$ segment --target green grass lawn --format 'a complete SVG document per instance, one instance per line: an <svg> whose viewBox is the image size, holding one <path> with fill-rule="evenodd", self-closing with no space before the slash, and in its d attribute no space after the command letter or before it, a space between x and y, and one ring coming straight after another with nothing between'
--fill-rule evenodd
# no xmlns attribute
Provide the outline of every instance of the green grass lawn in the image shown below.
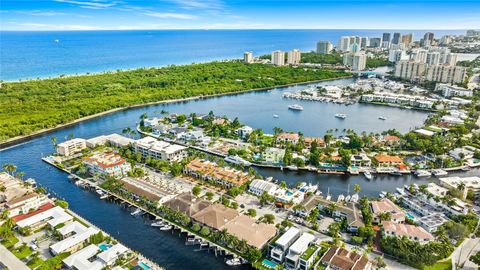
<svg viewBox="0 0 480 270"><path fill-rule="evenodd" d="M37 258L34 258L27 263L27 266L32 269L35 269L44 263L44 259L43 261L41 258L35 257Z"/></svg>
<svg viewBox="0 0 480 270"><path fill-rule="evenodd" d="M1 241L1 244L5 246L7 249L11 249L19 240L13 235Z"/></svg>
<svg viewBox="0 0 480 270"><path fill-rule="evenodd" d="M25 245L23 245L13 250L12 252L17 258L22 259L26 258L32 254L32 252L31 248Z"/></svg>
<svg viewBox="0 0 480 270"><path fill-rule="evenodd" d="M452 269L452 265L450 260L448 261L438 262L435 264L431 266L425 267L424 270L450 270Z"/></svg>

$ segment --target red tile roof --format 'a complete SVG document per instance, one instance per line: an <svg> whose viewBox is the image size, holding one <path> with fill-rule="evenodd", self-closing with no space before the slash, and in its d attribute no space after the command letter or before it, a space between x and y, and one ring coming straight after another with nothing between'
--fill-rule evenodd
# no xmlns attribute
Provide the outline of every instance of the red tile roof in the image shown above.
<svg viewBox="0 0 480 270"><path fill-rule="evenodd" d="M54 207L56 207L51 203L46 203L38 208L37 210L29 213L17 215L17 216L12 217L13 221L18 222L25 219L43 212Z"/></svg>

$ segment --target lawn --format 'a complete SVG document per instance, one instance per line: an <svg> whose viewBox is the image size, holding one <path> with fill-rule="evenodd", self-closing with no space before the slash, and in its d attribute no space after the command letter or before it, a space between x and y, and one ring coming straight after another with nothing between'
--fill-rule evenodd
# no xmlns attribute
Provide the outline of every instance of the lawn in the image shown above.
<svg viewBox="0 0 480 270"><path fill-rule="evenodd" d="M19 240L14 236L13 235L1 241L1 244L5 246L7 249L11 249Z"/></svg>
<svg viewBox="0 0 480 270"><path fill-rule="evenodd" d="M435 264L431 266L425 267L424 270L450 270L452 269L452 265L450 260L448 261L437 262L436 264Z"/></svg>
<svg viewBox="0 0 480 270"><path fill-rule="evenodd" d="M42 258L36 257L32 259L27 263L28 268L34 269L38 267L44 263L44 260L40 259Z"/></svg>
<svg viewBox="0 0 480 270"><path fill-rule="evenodd" d="M13 250L12 252L17 258L22 259L26 258L32 254L32 252L31 248L26 245L23 245Z"/></svg>

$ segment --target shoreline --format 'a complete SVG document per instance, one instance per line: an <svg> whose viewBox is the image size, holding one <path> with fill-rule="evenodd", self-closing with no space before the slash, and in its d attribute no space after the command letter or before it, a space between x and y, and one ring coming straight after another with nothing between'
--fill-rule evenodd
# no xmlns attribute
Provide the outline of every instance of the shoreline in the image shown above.
<svg viewBox="0 0 480 270"><path fill-rule="evenodd" d="M186 98L174 99L157 101L132 105L123 107L116 108L106 111L76 119L76 120L50 128L43 129L33 132L32 134L19 136L8 139L5 141L0 142L0 151L1 151L43 135L72 126L79 123L97 118L106 115L135 108L145 107L155 105L182 102L198 100L206 98L210 98L255 92L266 91L277 88L281 88L299 85L305 85L317 83L325 81L331 81L341 79L353 78L353 75L349 75L342 77L334 78L292 83L268 87L250 89L231 92L208 95L195 96Z"/></svg>

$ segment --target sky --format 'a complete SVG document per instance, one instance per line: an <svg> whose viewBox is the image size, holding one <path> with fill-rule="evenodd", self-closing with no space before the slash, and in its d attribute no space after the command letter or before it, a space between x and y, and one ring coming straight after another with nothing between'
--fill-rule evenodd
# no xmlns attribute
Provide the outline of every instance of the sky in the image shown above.
<svg viewBox="0 0 480 270"><path fill-rule="evenodd" d="M0 0L0 30L117 30L142 29L409 29L413 30L458 29L480 29L480 0L457 1L427 0L380 1L376 0L340 0L260 0L234 1L222 0Z"/></svg>

